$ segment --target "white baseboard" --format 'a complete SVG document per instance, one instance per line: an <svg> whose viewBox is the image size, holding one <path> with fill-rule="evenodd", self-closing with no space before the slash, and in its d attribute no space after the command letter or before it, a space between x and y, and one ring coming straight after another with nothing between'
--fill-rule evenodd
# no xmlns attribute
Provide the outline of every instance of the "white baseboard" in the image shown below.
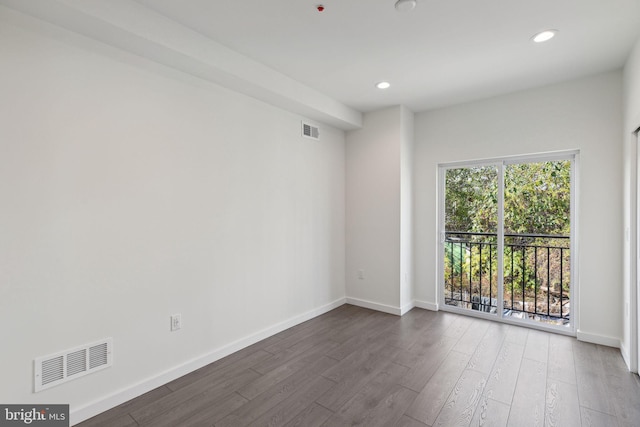
<svg viewBox="0 0 640 427"><path fill-rule="evenodd" d="M395 315L402 316L415 307L435 311L439 310L439 304L416 300L415 300L401 307L397 307L356 298L347 297L346 302L353 305Z"/></svg>
<svg viewBox="0 0 640 427"><path fill-rule="evenodd" d="M616 348L620 348L621 344L620 339L611 337L594 334L586 333L578 330L576 336L579 341L582 341L597 344Z"/></svg>
<svg viewBox="0 0 640 427"><path fill-rule="evenodd" d="M627 347L625 345L623 340L621 340L620 343L620 351L623 359L628 369L631 371L630 354Z"/></svg>
<svg viewBox="0 0 640 427"><path fill-rule="evenodd" d="M400 316L402 315L402 310L400 307L396 307L388 305L360 299L355 298L347 297L346 302L353 305L378 311Z"/></svg>
<svg viewBox="0 0 640 427"><path fill-rule="evenodd" d="M411 301L411 302L401 307L400 317L401 316L402 316L408 312L415 307L414 302L415 301Z"/></svg>
<svg viewBox="0 0 640 427"><path fill-rule="evenodd" d="M429 302L417 300L414 300L414 306L417 307L433 311L439 311L439 305L436 303Z"/></svg>
<svg viewBox="0 0 640 427"><path fill-rule="evenodd" d="M74 425L141 395L158 387L229 355L235 352L296 325L328 312L346 303L347 298L341 298L330 303L284 321L222 347L202 356L193 359L145 380L113 393L103 398L76 409L72 408L70 415L70 424Z"/></svg>

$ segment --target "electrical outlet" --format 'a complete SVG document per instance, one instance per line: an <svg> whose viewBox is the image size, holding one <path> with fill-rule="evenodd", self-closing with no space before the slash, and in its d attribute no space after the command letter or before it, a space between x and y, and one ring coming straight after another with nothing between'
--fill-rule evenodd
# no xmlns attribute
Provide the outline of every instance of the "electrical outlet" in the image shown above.
<svg viewBox="0 0 640 427"><path fill-rule="evenodd" d="M176 331L181 329L181 324L182 326L181 319L181 314L175 314L170 317L171 322L170 325L170 330L172 331Z"/></svg>
<svg viewBox="0 0 640 427"><path fill-rule="evenodd" d="M363 280L364 278L364 270L360 269L359 271L358 269L358 279L359 279Z"/></svg>

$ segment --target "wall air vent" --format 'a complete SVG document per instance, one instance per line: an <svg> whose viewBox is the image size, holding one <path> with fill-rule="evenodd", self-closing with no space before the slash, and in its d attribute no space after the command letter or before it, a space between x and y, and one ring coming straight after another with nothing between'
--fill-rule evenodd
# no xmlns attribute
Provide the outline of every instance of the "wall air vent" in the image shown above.
<svg viewBox="0 0 640 427"><path fill-rule="evenodd" d="M112 365L112 357L113 353L112 338L108 338L101 341L89 344L35 359L34 380L34 388L36 392L64 383L71 380L108 367Z"/></svg>
<svg viewBox="0 0 640 427"><path fill-rule="evenodd" d="M302 123L302 136L308 138L316 140L319 140L319 128L310 124L303 122Z"/></svg>

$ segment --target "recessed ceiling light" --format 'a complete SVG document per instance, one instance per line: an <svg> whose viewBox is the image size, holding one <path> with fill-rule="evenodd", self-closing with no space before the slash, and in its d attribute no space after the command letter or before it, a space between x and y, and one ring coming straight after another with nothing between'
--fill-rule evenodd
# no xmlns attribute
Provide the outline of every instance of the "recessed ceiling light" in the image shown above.
<svg viewBox="0 0 640 427"><path fill-rule="evenodd" d="M414 9L416 5L416 0L399 0L395 3L395 7L397 11L402 12L406 12L410 11Z"/></svg>
<svg viewBox="0 0 640 427"><path fill-rule="evenodd" d="M379 89L386 89L390 87L390 83L385 81L384 81L377 83L376 86Z"/></svg>
<svg viewBox="0 0 640 427"><path fill-rule="evenodd" d="M532 40L537 43L540 43L545 42L551 39L555 36L558 31L556 30L546 30L535 34L532 38Z"/></svg>

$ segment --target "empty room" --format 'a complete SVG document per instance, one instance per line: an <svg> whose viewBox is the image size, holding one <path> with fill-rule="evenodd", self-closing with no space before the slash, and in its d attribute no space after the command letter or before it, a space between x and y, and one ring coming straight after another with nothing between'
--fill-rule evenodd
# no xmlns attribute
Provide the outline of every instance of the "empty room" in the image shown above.
<svg viewBox="0 0 640 427"><path fill-rule="evenodd" d="M640 149L640 0L443 1L429 0L0 0L0 362L0 425L159 426L623 426L640 426L640 272Z"/></svg>

